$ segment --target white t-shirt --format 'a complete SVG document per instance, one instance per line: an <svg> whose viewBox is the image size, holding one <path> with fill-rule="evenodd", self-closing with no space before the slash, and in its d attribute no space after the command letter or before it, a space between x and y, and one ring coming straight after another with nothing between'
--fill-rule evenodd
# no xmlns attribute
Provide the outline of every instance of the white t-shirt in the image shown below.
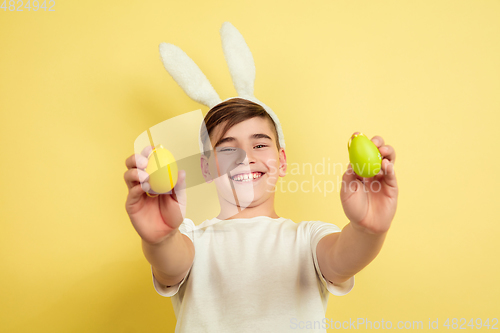
<svg viewBox="0 0 500 333"><path fill-rule="evenodd" d="M326 332L323 326L329 293L340 296L348 293L354 287L354 276L339 286L325 280L321 273L316 256L316 247L320 239L328 234L342 231L338 227L332 224L319 221L307 221L296 223L283 217L275 219L263 216L252 218L224 220L215 218L208 220L196 227L191 219L185 219L179 228L180 232L188 236L193 242L195 249L195 256L193 264L183 280L178 284L167 288L156 280L153 273L154 288L160 295L171 298L177 320L176 333L209 332L296 332L300 324L305 325L309 321L319 321L324 329L308 330L308 332Z"/></svg>

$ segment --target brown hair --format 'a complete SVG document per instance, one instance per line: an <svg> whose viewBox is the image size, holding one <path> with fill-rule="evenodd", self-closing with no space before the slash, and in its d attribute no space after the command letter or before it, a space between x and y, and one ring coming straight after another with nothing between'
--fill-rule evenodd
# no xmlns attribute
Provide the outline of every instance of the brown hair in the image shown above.
<svg viewBox="0 0 500 333"><path fill-rule="evenodd" d="M279 152L280 148L278 136L275 123L265 109L260 105L251 101L241 98L232 98L213 107L207 114L204 119L206 130L201 133L201 137L206 156L210 156L210 150L206 151L206 143L210 144L210 140L207 140L207 132L209 137L212 138L212 134L216 126L225 122L225 126L223 128L220 136L214 146L215 147L224 136L227 131L233 126L248 119L259 117L269 120L273 126L276 140L276 145Z"/></svg>

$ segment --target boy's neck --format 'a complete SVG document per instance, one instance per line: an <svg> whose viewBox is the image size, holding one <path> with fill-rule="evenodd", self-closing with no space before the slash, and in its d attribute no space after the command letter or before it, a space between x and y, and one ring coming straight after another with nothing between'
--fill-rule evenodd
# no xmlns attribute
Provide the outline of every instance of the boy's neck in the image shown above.
<svg viewBox="0 0 500 333"><path fill-rule="evenodd" d="M246 219L255 217L260 216L264 216L276 219L280 217L275 213L271 214L267 214L251 213L247 212L248 208L235 215L228 217L224 218L222 214L218 214L220 215L216 218L222 220L241 219Z"/></svg>
<svg viewBox="0 0 500 333"><path fill-rule="evenodd" d="M274 206L274 200L268 200L262 204L251 207L250 206L243 209L239 207L233 205L227 209L222 209L217 218L221 220L225 220L247 218L251 218L260 216L264 216L272 218L279 218L275 211Z"/></svg>

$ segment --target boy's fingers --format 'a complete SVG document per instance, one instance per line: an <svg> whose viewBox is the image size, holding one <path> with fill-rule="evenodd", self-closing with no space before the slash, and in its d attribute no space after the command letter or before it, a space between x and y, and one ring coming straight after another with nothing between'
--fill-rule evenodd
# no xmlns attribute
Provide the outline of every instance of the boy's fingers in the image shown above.
<svg viewBox="0 0 500 333"><path fill-rule="evenodd" d="M155 147L151 146L146 146L142 151L140 154L134 154L130 156L126 159L125 163L128 169L134 168L138 168L145 169L148 163L148 158L149 154L152 150Z"/></svg>
<svg viewBox="0 0 500 333"><path fill-rule="evenodd" d="M394 164L392 163L388 160L383 160L384 179L387 184L388 185L392 187L397 188L397 181L394 168Z"/></svg>
<svg viewBox="0 0 500 333"><path fill-rule="evenodd" d="M384 145L384 139L382 137L378 136L375 136L370 140L379 148Z"/></svg>
<svg viewBox="0 0 500 333"><path fill-rule="evenodd" d="M148 158L149 155L154 148L154 146L147 146L142 150L141 155L147 158Z"/></svg>
<svg viewBox="0 0 500 333"><path fill-rule="evenodd" d="M152 194L150 195L155 195L157 194L153 191L152 191L148 182L146 182L142 184L138 184L132 187L129 191L129 193L127 201L127 205L133 205L139 201L143 197L146 192Z"/></svg>
<svg viewBox="0 0 500 333"><path fill-rule="evenodd" d="M141 185L142 184L137 184L136 186L132 187L129 191L128 197L129 197L127 201L127 205L132 205L138 202L141 198L145 192L145 191Z"/></svg>
<svg viewBox="0 0 500 333"><path fill-rule="evenodd" d="M128 170L124 173L124 178L127 185L129 189L133 188L137 183L143 183L149 180L149 174L141 169L133 168Z"/></svg>
<svg viewBox="0 0 500 333"><path fill-rule="evenodd" d="M145 169L148 163L148 159L146 157L139 154L134 154L127 158L125 162L127 167L127 169L138 168Z"/></svg>
<svg viewBox="0 0 500 333"><path fill-rule="evenodd" d="M379 148L380 154L384 157L382 158L387 158L390 162L394 163L395 161L396 154L394 149L393 147L389 145L386 145Z"/></svg>
<svg viewBox="0 0 500 333"><path fill-rule="evenodd" d="M127 169L135 168L136 166L136 154L135 154L128 157L125 162Z"/></svg>
<svg viewBox="0 0 500 333"><path fill-rule="evenodd" d="M149 179L149 174L147 172L140 169L136 169L137 171L136 176L138 177L134 178L141 183L147 182Z"/></svg>

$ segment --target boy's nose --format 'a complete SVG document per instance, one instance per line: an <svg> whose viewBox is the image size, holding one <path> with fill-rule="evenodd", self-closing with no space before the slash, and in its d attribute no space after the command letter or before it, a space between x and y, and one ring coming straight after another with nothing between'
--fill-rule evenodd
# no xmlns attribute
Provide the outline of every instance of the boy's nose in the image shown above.
<svg viewBox="0 0 500 333"><path fill-rule="evenodd" d="M238 164L246 163L247 164L254 162L253 155L253 154L248 152L244 150L242 155L243 159Z"/></svg>

